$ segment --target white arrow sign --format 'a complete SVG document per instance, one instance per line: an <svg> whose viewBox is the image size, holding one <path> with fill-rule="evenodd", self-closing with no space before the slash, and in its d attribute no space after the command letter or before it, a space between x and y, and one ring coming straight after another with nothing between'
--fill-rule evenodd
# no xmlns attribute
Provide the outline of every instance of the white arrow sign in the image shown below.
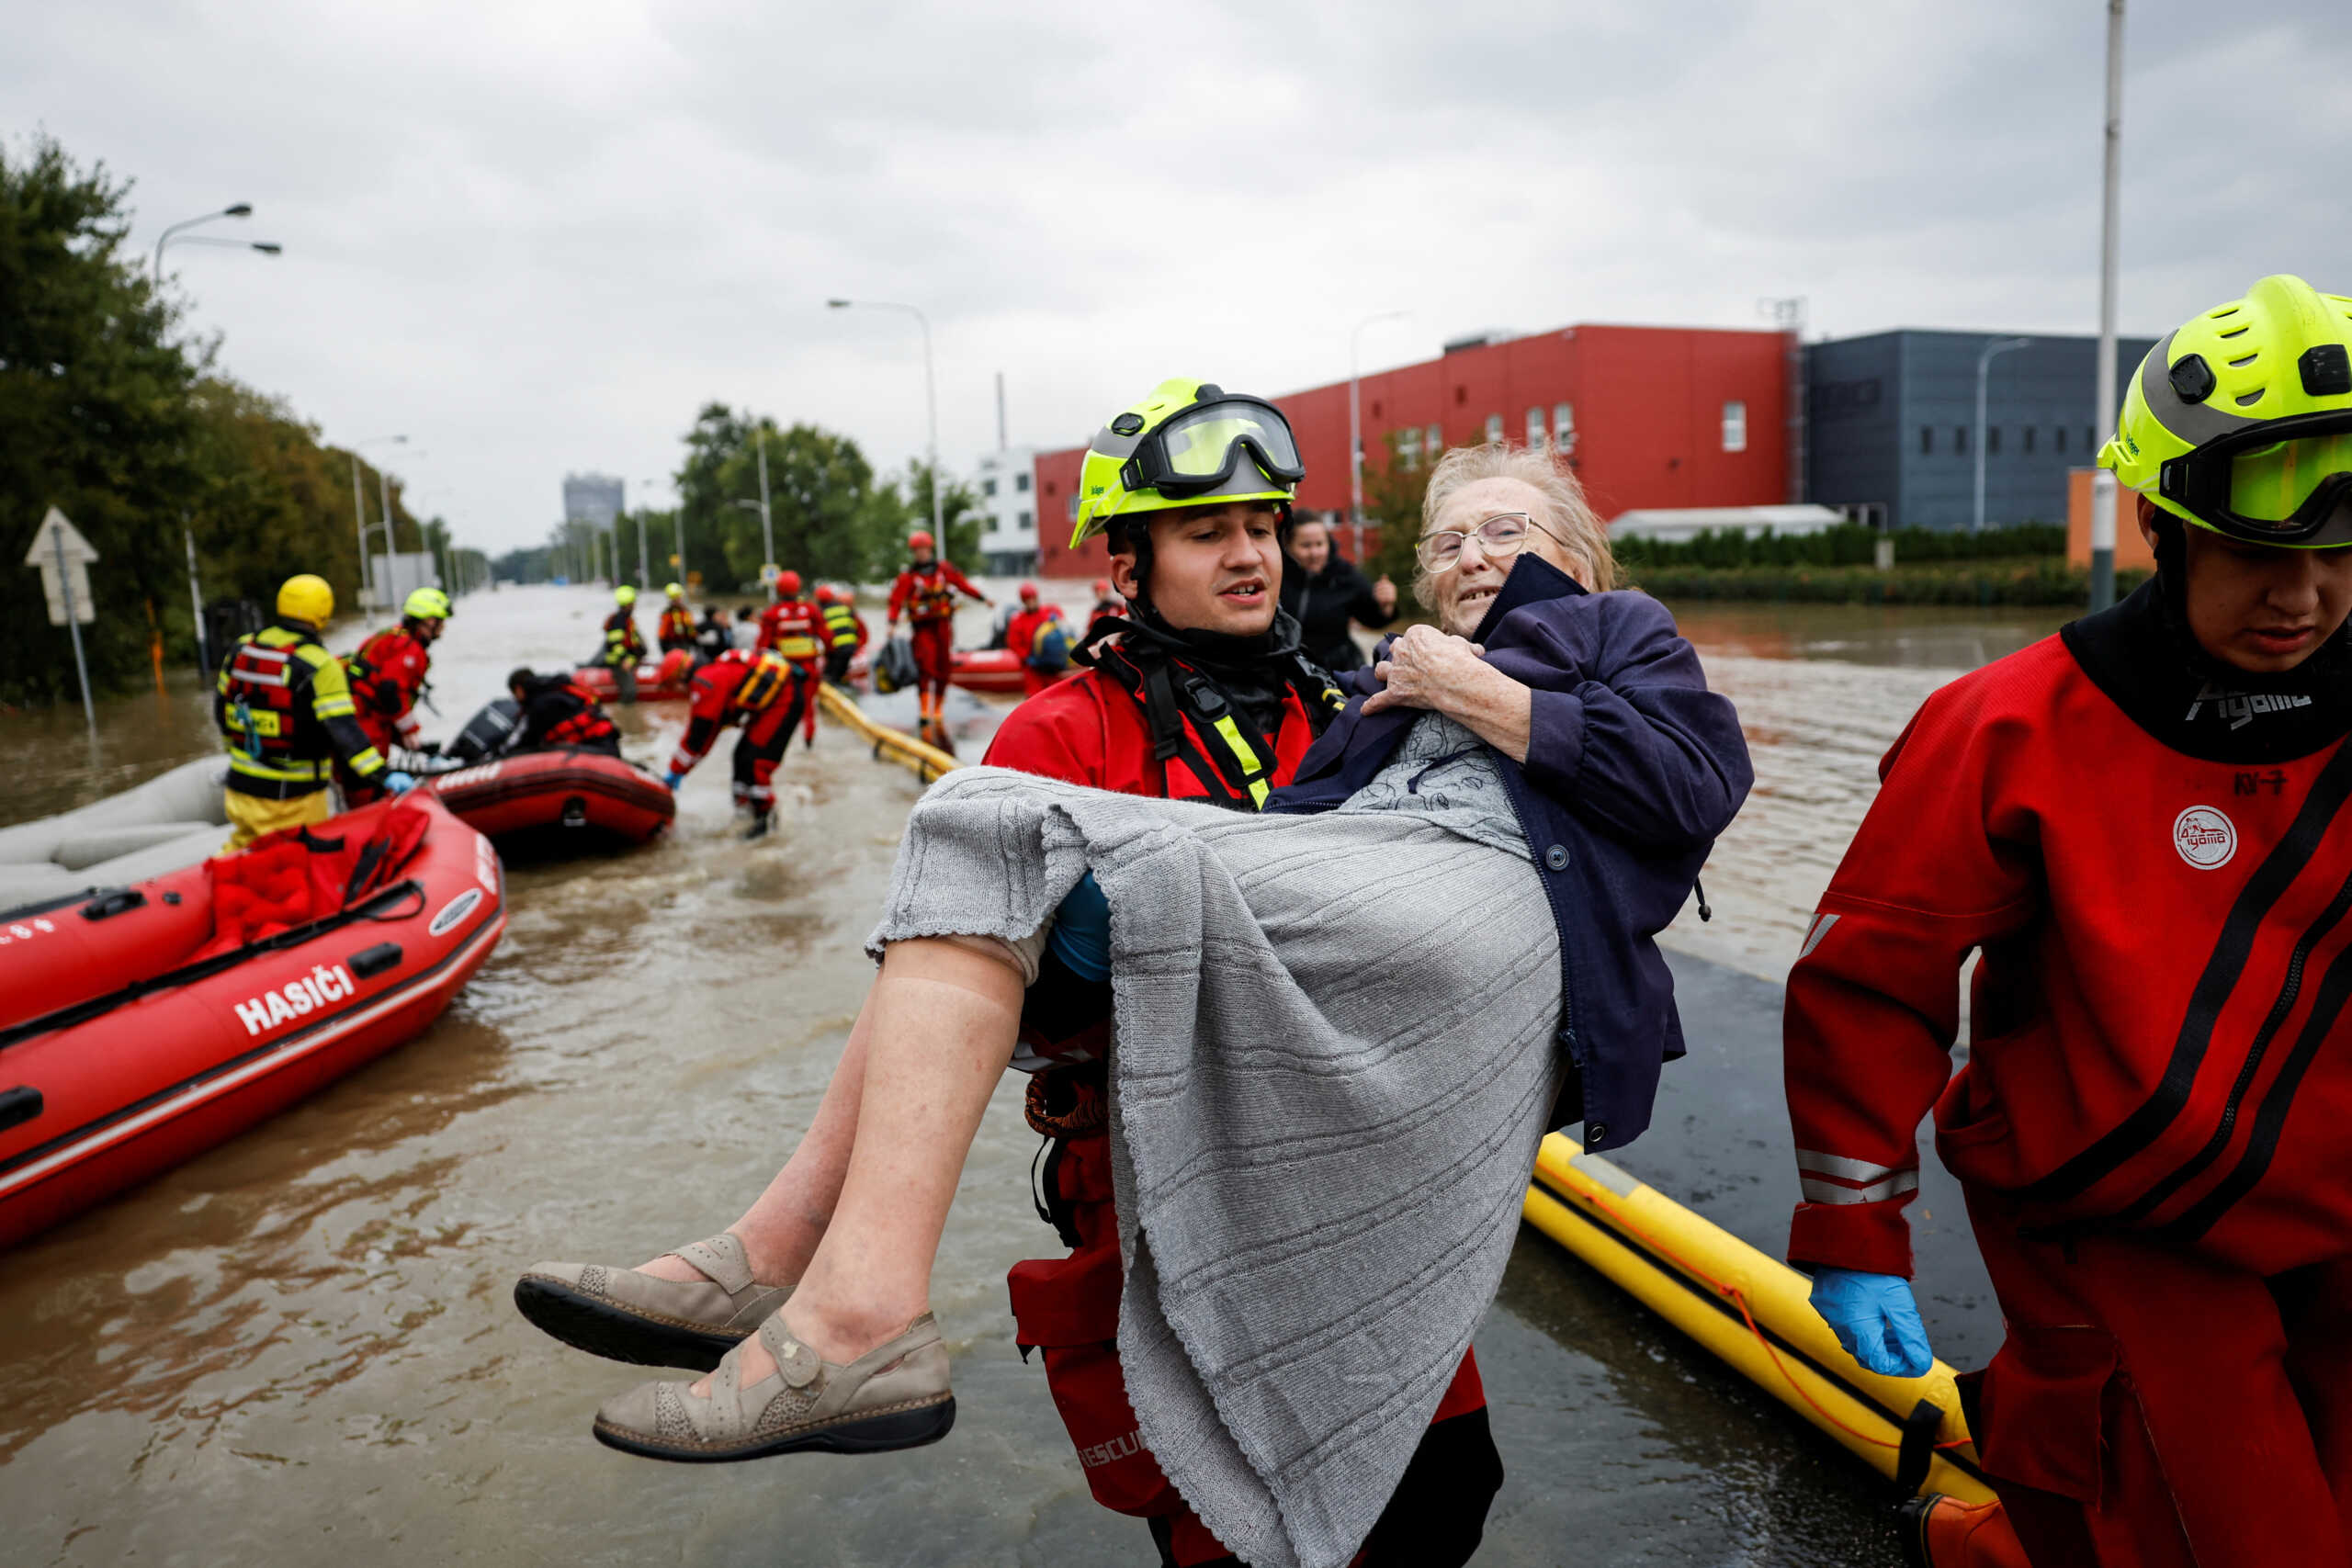
<svg viewBox="0 0 2352 1568"><path fill-rule="evenodd" d="M74 621L87 625L96 619L87 570L88 563L99 558L98 553L57 507L50 506L23 564L40 569L51 626L67 625L69 595Z"/></svg>

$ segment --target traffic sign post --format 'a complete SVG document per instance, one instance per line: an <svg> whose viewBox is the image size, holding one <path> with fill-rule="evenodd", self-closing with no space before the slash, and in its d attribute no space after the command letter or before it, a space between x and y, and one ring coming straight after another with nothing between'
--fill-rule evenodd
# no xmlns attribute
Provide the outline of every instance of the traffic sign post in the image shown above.
<svg viewBox="0 0 2352 1568"><path fill-rule="evenodd" d="M50 506L24 563L40 570L51 625L66 625L71 635L85 718L95 731L95 713L79 626L95 620L95 608L87 573L87 565L100 556L57 507Z"/></svg>

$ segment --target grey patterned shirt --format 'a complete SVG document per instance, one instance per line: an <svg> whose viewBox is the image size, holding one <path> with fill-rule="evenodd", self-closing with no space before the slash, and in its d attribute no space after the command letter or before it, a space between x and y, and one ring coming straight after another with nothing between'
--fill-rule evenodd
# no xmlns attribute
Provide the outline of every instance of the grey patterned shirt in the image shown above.
<svg viewBox="0 0 2352 1568"><path fill-rule="evenodd" d="M1495 752L1469 729L1445 715L1429 711L1416 721L1380 773L1336 809L1343 813L1400 812L1417 815L1464 838L1532 860L1532 854L1495 764Z"/></svg>

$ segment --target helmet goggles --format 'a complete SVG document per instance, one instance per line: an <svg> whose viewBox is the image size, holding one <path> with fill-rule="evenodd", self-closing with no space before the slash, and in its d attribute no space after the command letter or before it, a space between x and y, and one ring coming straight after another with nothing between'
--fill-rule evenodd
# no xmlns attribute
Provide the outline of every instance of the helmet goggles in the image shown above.
<svg viewBox="0 0 2352 1568"><path fill-rule="evenodd" d="M2226 536L2245 542L2275 547L2325 547L2352 545L2352 407L2267 420L2256 426L2218 436L2160 466L2157 491L2165 498Z"/></svg>
<svg viewBox="0 0 2352 1568"><path fill-rule="evenodd" d="M1229 395L1189 408L1136 438L1135 447L1121 469L1120 481L1129 491L1150 490L1171 501L1233 489L1232 480L1248 473L1243 465L1251 463L1270 479L1284 486L1296 485L1305 472L1289 423L1271 402L1244 395Z"/></svg>

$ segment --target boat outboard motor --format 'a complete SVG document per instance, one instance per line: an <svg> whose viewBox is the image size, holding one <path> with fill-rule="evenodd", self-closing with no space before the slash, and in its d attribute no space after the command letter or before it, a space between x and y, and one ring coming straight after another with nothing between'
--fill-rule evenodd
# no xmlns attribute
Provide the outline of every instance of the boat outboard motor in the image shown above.
<svg viewBox="0 0 2352 1568"><path fill-rule="evenodd" d="M443 751L444 757L468 766L505 754L519 737L522 720L521 705L511 697L501 697L485 705L467 724Z"/></svg>

